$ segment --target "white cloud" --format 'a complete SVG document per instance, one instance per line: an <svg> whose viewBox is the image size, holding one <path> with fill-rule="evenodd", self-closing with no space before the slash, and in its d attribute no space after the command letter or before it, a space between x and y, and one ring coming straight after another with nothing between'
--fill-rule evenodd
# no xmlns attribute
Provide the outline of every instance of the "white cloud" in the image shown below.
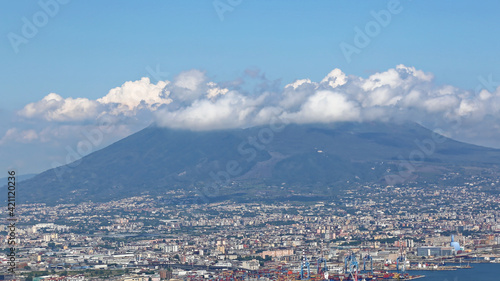
<svg viewBox="0 0 500 281"><path fill-rule="evenodd" d="M229 89L225 88L220 88L216 83L212 82L208 82L207 85L209 87L207 91L207 98L213 99L214 98L220 95L224 95L229 92Z"/></svg>
<svg viewBox="0 0 500 281"><path fill-rule="evenodd" d="M406 90L417 83L428 82L432 81L434 75L424 73L423 71L417 70L413 67L407 67L403 65L399 65L394 69L390 69L384 72L376 73L372 75L367 79L365 79L362 85L362 89L365 91L371 91L379 87L388 86L393 89L396 88L402 88Z"/></svg>
<svg viewBox="0 0 500 281"><path fill-rule="evenodd" d="M457 108L460 103L460 101L456 96L450 95L444 95L446 96L441 96L429 98L430 99L425 100L424 104L427 111L432 113L435 112L448 112Z"/></svg>
<svg viewBox="0 0 500 281"><path fill-rule="evenodd" d="M174 81L174 85L177 87L186 89L192 91L196 91L201 84L206 81L206 77L204 72L194 69L193 70L182 72L176 77Z"/></svg>
<svg viewBox="0 0 500 281"><path fill-rule="evenodd" d="M347 76L339 69L337 68L333 70L321 81L322 84L326 84L331 87L334 88L341 86L347 83Z"/></svg>
<svg viewBox="0 0 500 281"><path fill-rule="evenodd" d="M391 106L396 105L398 101L402 99L402 96L398 95L396 91L394 91L386 86L378 87L372 90L365 93L363 101L363 107L384 106Z"/></svg>
<svg viewBox="0 0 500 281"><path fill-rule="evenodd" d="M350 121L359 121L360 117L360 109L356 103L348 100L345 96L337 92L322 90L309 97L298 112L288 113L284 113L283 116L286 119L296 123L314 123L318 122L322 123L327 122Z"/></svg>
<svg viewBox="0 0 500 281"><path fill-rule="evenodd" d="M96 115L98 111L99 104L95 101L90 100L86 98L68 98L64 99L60 96L54 93L50 93L40 101L26 105L19 113L19 115L28 118L41 118L50 121L81 121Z"/></svg>
<svg viewBox="0 0 500 281"><path fill-rule="evenodd" d="M188 106L172 111L166 109L160 110L156 113L157 121L160 126L175 128L185 128L195 130L205 130L222 129L242 127L251 124L252 118L256 111L262 104L265 96L261 96L255 99L250 98L233 91L231 91L215 100L211 100L206 98L196 100Z"/></svg>
<svg viewBox="0 0 500 281"><path fill-rule="evenodd" d="M308 79L301 79L294 82L285 86L285 87L280 98L281 99L279 104L284 108L289 110L293 110L301 106L305 102L307 98L315 92L318 87L317 83L312 82Z"/></svg>
<svg viewBox="0 0 500 281"><path fill-rule="evenodd" d="M309 79L298 79L291 83L286 85L285 88L291 87L292 88L295 90L302 85L312 84L311 80Z"/></svg>
<svg viewBox="0 0 500 281"><path fill-rule="evenodd" d="M152 84L149 78L145 77L136 81L131 81L125 82L122 86L111 89L107 95L96 101L102 104L113 104L117 105L116 109L112 112L116 114L120 112L132 111L139 108L142 106L153 110L164 104L169 104L172 100L168 98L169 92L163 90L169 83L169 81L160 81L156 84Z"/></svg>
<svg viewBox="0 0 500 281"><path fill-rule="evenodd" d="M162 105L169 104L172 100L168 97L169 93L166 88L170 81L160 81L156 84L151 83L148 77L135 81L131 81L125 82L122 86L111 89L106 96L95 100L90 100L86 98L64 98L57 94L51 93L46 96L40 101L28 104L23 109L18 112L19 116L30 119L40 118L46 121L65 122L76 122L88 120L94 120L107 114L116 115L136 115L138 110L145 109L153 111Z"/></svg>
<svg viewBox="0 0 500 281"><path fill-rule="evenodd" d="M207 79L204 72L195 69L183 72L176 76L170 88L171 96L174 101L185 102L191 102L196 100L204 95L206 95L208 90Z"/></svg>

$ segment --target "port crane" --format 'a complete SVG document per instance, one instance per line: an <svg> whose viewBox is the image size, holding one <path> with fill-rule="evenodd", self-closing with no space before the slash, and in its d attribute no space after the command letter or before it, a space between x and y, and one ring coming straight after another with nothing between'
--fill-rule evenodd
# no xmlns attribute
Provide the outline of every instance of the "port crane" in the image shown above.
<svg viewBox="0 0 500 281"><path fill-rule="evenodd" d="M303 259L301 264L300 279L302 280L309 279L311 275L310 272L310 264L305 254L305 252L303 252ZM304 277L304 272L305 266L307 269L307 278Z"/></svg>
<svg viewBox="0 0 500 281"><path fill-rule="evenodd" d="M363 257L363 271L366 272L366 265L368 262L369 260L370 264L370 270L372 275L373 273L373 257L372 259L371 255L367 254Z"/></svg>
<svg viewBox="0 0 500 281"><path fill-rule="evenodd" d="M317 273L318 275L323 274L327 272L328 272L327 264L326 263L326 259L325 259L322 257L320 257L317 261ZM323 267L321 267L321 263L323 263Z"/></svg>
<svg viewBox="0 0 500 281"><path fill-rule="evenodd" d="M352 280L357 281L358 275L358 262L356 257L353 252L352 254L347 255L344 260L344 272L349 275L352 279Z"/></svg>
<svg viewBox="0 0 500 281"><path fill-rule="evenodd" d="M406 270L406 257L405 250L404 252L402 245L400 251L400 256L397 257L396 262L396 267L398 274L400 271L400 263L401 265L401 271L403 274Z"/></svg>

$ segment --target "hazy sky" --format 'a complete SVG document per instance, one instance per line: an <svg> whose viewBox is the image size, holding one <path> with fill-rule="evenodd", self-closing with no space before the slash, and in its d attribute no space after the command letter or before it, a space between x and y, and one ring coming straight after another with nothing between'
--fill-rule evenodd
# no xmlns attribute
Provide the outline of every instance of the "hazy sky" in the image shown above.
<svg viewBox="0 0 500 281"><path fill-rule="evenodd" d="M3 101L0 107L0 159L4 168L15 167L24 172L38 172L57 164L65 164L82 142L91 139L86 132L93 132L100 120L105 119L114 127L87 151L92 152L155 121L167 127L198 129L216 129L248 126L265 123L271 111L297 122L304 120L319 122L407 119L420 122L461 140L498 147L498 110L500 71L499 1L261 1L237 0L203 1L95 1L41 0L41 1L6 1L0 11L2 43L0 49L0 91ZM297 79L308 79L289 86Z"/></svg>

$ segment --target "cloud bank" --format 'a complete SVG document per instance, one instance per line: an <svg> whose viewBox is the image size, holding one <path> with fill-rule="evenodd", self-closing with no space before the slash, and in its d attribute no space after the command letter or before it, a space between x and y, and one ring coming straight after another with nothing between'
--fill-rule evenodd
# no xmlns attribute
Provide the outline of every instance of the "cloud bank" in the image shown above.
<svg viewBox="0 0 500 281"><path fill-rule="evenodd" d="M148 111L154 115L154 119L160 126L196 130L208 130L255 126L267 122L265 112L271 110L280 117L296 123L390 120L410 120L418 122L428 122L426 118L441 121L463 118L480 121L487 117L498 118L499 90L492 92L483 89L479 93L459 89L449 85L434 85L433 75L404 65L399 65L394 68L371 75L366 78L345 75L340 69L334 69L319 82L314 82L309 79L299 79L285 86L280 90L260 88L258 93L250 93L241 89L238 83L228 82L220 84L209 80L204 71L192 70L180 73L173 81L160 81L155 84L148 78L126 82L122 86L111 89L107 95L96 100L90 100L86 98L63 98L58 94L50 93L40 101L28 104L17 113L23 119L41 119L52 122L79 122L87 120L94 120L103 116L136 116L141 111Z"/></svg>

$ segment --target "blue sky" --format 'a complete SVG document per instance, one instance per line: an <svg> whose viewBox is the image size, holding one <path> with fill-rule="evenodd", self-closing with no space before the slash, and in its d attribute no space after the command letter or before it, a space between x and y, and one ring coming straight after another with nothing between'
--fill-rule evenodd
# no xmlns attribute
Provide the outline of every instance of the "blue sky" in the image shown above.
<svg viewBox="0 0 500 281"><path fill-rule="evenodd" d="M28 43L19 45L19 53L15 54L7 37L10 32L21 34L23 16L29 19L42 8L34 1L7 1L0 12L2 41L0 49L0 91L4 100L2 109L20 108L29 102L38 100L50 92L55 92L65 97L82 97L97 98L125 82L149 75L145 67L159 65L161 70L173 74L194 68L206 70L214 80L228 80L239 76L247 67L259 67L272 79L281 78L285 84L297 78L319 79L335 67L349 74L364 76L401 64L409 65L434 73L437 83L445 83L472 90L478 83L477 76L490 74L500 78L500 38L495 30L500 24L498 1L401 1L402 13L393 16L391 21L359 55L354 55L351 63L347 63L339 47L340 42L353 43L355 25L362 28L372 19L370 12L386 9L387 1L254 1L244 0L231 11L224 13L224 20L220 21L212 1L105 1L73 1L61 6L59 11Z"/></svg>
<svg viewBox="0 0 500 281"><path fill-rule="evenodd" d="M500 70L499 1L332 1L262 0L96 1L42 0L38 1L6 1L0 11L0 93L3 99L0 109L0 161L3 168L16 167L23 173L43 171L57 164L67 164L70 155L89 140L86 133L97 129L100 117L110 119L115 129L79 157L85 155L143 128L154 121L165 126L192 129L221 129L262 124L272 111L297 122L325 122L406 119L421 123L446 135L464 141L499 148L500 100ZM356 46L356 52L346 57L340 46ZM376 20L374 13L390 15L385 23ZM361 47L358 29L368 38ZM291 84L298 79L310 79ZM33 24L37 30L28 30Z"/></svg>

